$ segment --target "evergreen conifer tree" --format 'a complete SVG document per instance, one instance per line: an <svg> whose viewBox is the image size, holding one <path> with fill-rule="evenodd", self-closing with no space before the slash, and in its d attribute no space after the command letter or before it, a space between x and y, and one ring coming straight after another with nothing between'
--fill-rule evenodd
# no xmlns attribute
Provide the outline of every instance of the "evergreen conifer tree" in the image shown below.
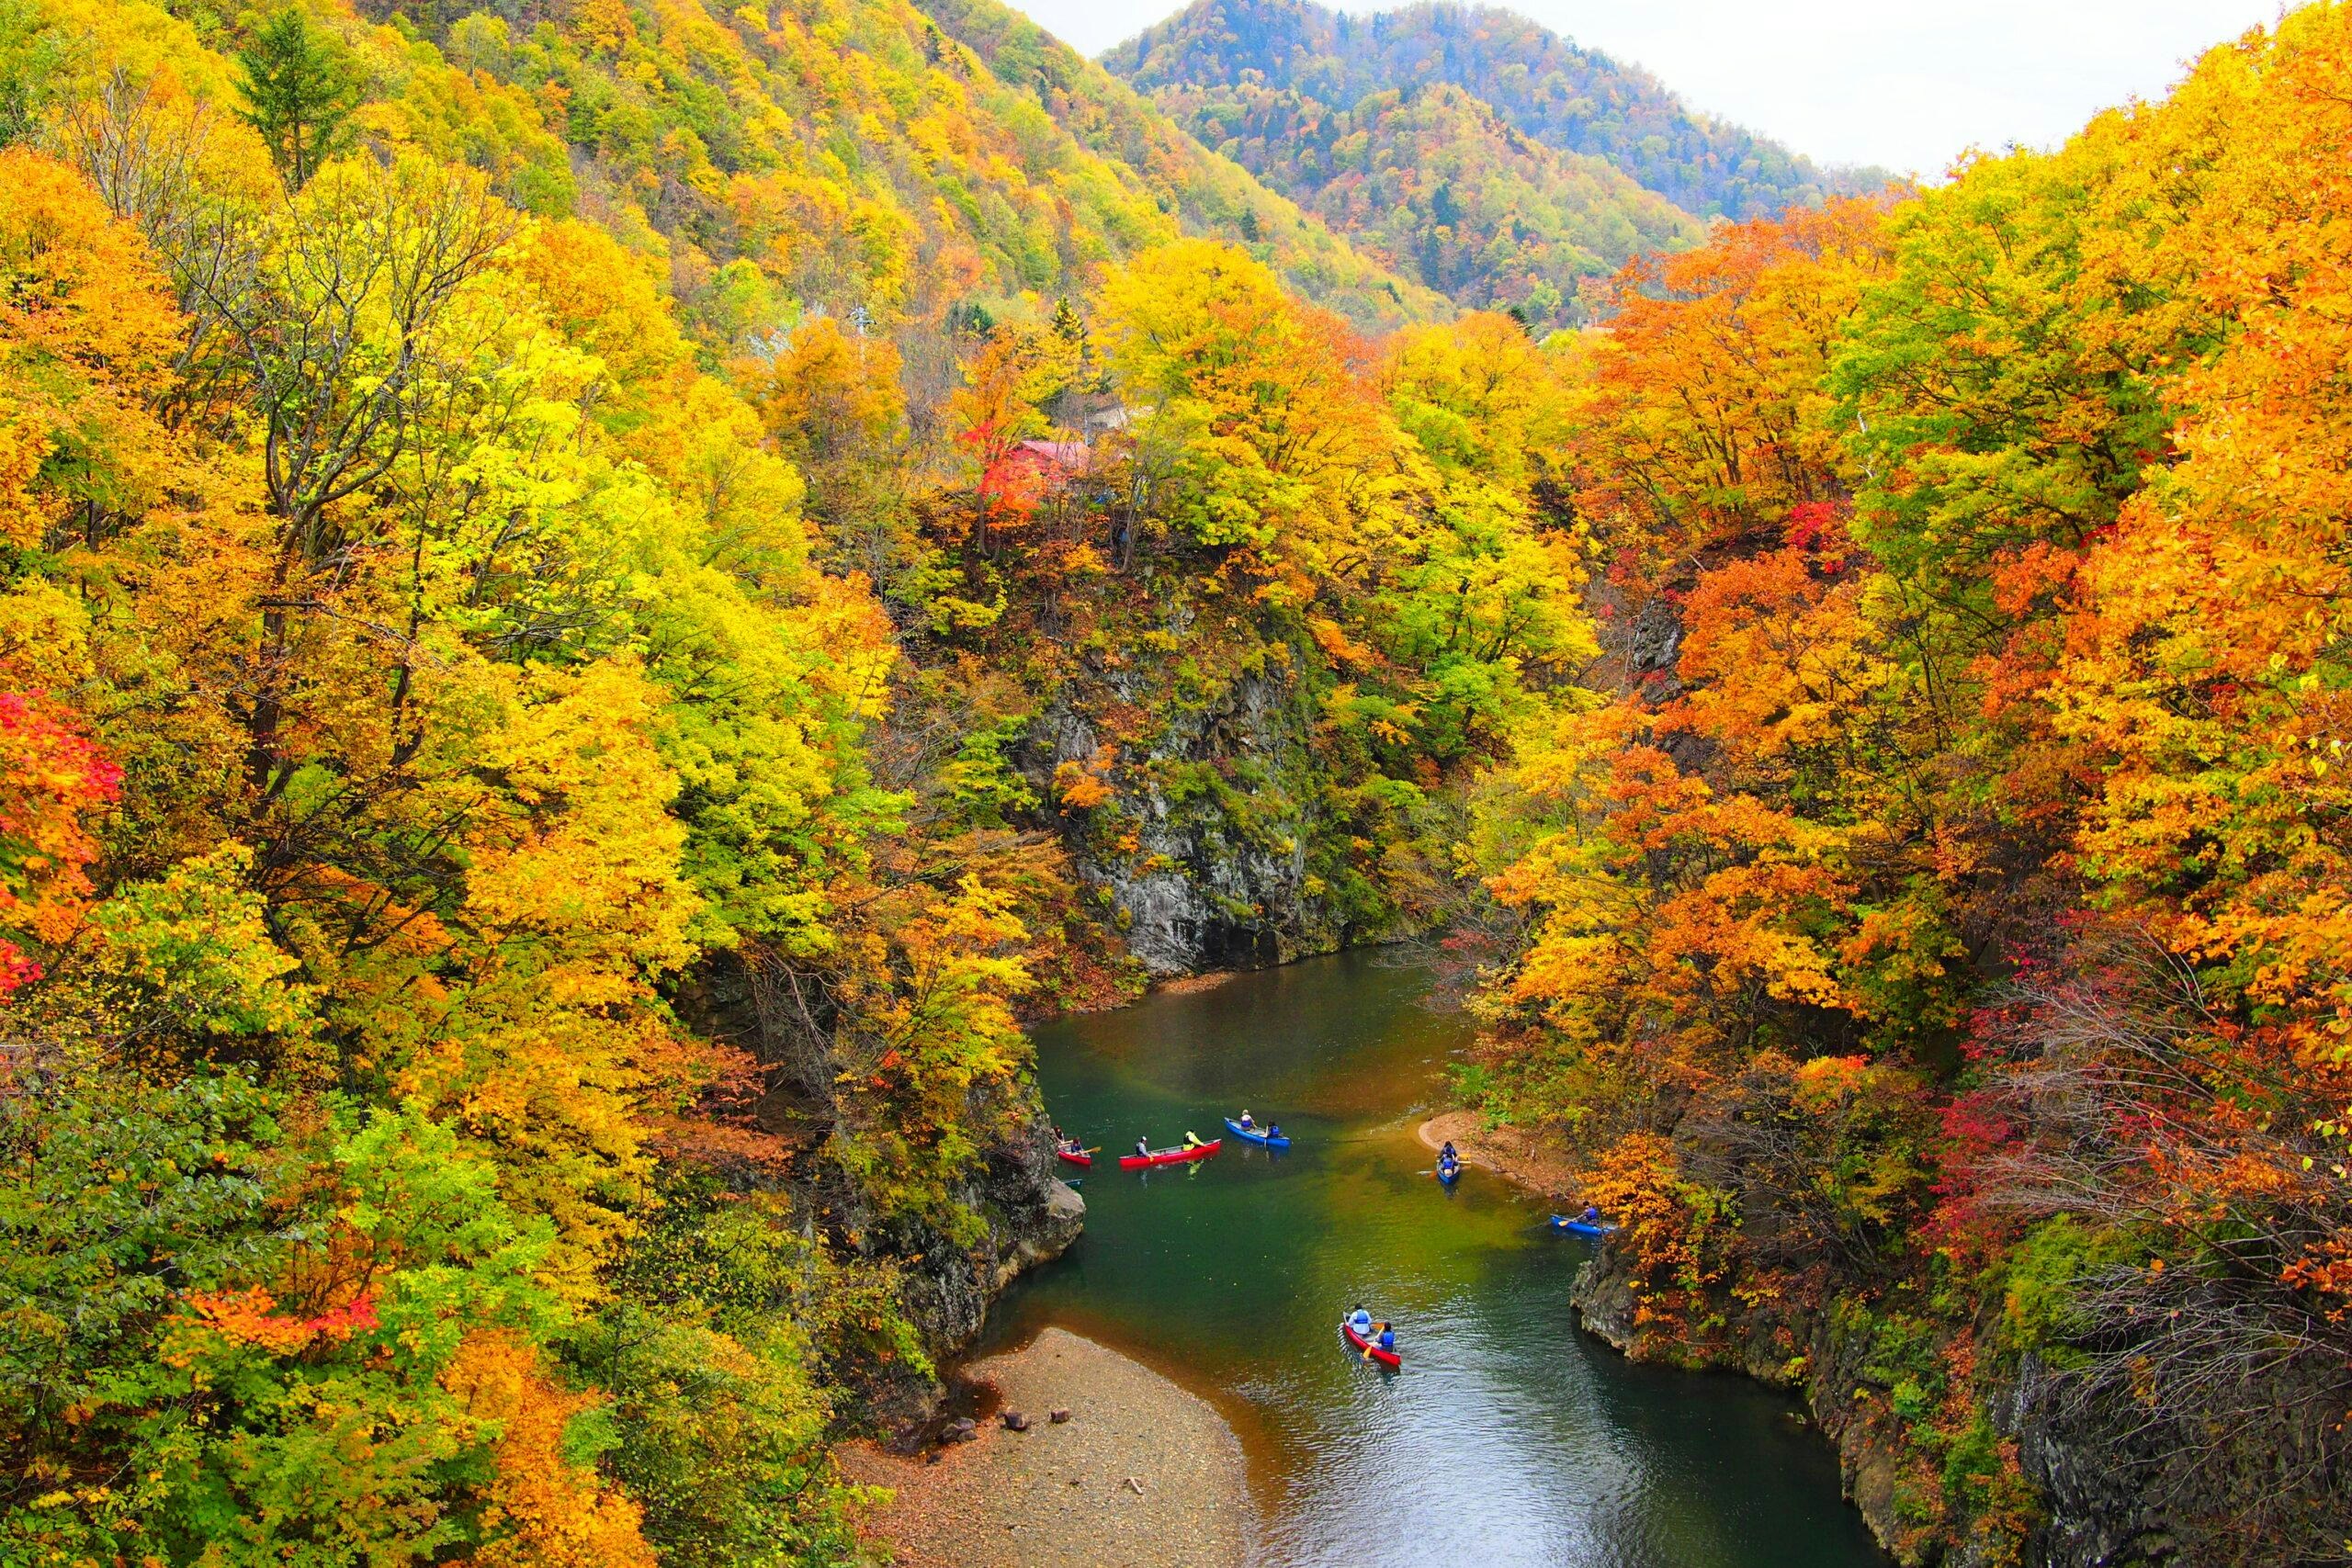
<svg viewBox="0 0 2352 1568"><path fill-rule="evenodd" d="M339 43L290 6L268 20L239 57L246 76L243 91L249 106L243 117L262 134L283 177L299 190L322 164L348 148L352 140L351 118L360 100L359 71Z"/></svg>

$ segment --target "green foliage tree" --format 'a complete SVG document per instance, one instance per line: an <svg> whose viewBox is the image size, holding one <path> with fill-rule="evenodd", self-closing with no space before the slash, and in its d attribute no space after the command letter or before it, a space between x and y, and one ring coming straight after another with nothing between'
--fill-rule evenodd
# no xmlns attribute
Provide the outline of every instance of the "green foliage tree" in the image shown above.
<svg viewBox="0 0 2352 1568"><path fill-rule="evenodd" d="M297 190L306 185L322 165L350 148L355 136L351 121L362 97L359 66L339 41L298 8L290 6L268 18L237 57L243 71L244 118L260 133L283 177Z"/></svg>

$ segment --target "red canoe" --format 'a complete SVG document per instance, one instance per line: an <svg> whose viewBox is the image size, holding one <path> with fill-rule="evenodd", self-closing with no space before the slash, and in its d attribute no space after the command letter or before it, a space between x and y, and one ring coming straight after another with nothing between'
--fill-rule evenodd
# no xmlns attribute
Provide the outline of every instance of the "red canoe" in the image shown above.
<svg viewBox="0 0 2352 1568"><path fill-rule="evenodd" d="M1062 1147L1057 1150L1057 1157L1063 1161L1078 1167L1091 1168L1092 1161L1092 1155L1080 1148Z"/></svg>
<svg viewBox="0 0 2352 1568"><path fill-rule="evenodd" d="M1361 1354L1368 1351L1371 1359L1392 1368L1401 1369L1401 1356L1398 1352L1385 1350L1360 1336L1343 1320L1340 1325L1341 1333L1350 1344Z"/></svg>
<svg viewBox="0 0 2352 1568"><path fill-rule="evenodd" d="M1222 1138L1190 1147L1178 1147L1153 1151L1148 1156L1124 1155L1119 1161L1122 1169L1130 1169L1198 1160L1216 1154L1222 1146Z"/></svg>

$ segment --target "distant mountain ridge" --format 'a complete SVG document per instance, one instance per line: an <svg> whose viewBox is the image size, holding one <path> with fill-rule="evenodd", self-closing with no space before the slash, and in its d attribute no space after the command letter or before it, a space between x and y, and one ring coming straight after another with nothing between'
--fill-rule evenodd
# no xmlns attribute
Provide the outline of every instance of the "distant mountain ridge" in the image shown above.
<svg viewBox="0 0 2352 1568"><path fill-rule="evenodd" d="M1333 108L1350 109L1372 93L1448 82L1486 101L1514 129L1555 150L1606 159L1636 182L1697 216L1746 220L1884 184L1882 171L1826 168L1778 143L1692 109L1648 73L1584 48L1510 10L1430 2L1365 17L1348 17L1306 0L1196 0L1194 5L1105 53L1103 64L1144 91L1237 88L1250 83L1298 93Z"/></svg>
<svg viewBox="0 0 2352 1568"><path fill-rule="evenodd" d="M1537 328L1580 322L1589 314L1578 298L1578 283L1611 274L1638 254L1694 244L1704 234L1702 222L1600 158L1555 150L1520 132L1482 99L1447 82L1373 93L1347 108L1333 108L1302 93L1247 81L1234 87L1163 87L1154 101L1208 147L1240 164L1395 270L1470 309L1509 309Z"/></svg>
<svg viewBox="0 0 2352 1568"><path fill-rule="evenodd" d="M1340 233L1303 215L1290 198L1203 146L1151 99L999 0L913 0L910 7L940 34L943 44L967 50L998 95L991 107L1023 144L1069 148L1075 157L1115 170L1125 186L1148 194L1159 210L1148 218L1190 234L1206 234L1243 244L1305 297L1340 311L1361 327L1384 331L1407 321L1441 319L1449 312L1445 299L1385 269ZM1134 239L1115 231L1108 236L1119 254ZM1042 110L1052 130L1026 121L1031 110Z"/></svg>

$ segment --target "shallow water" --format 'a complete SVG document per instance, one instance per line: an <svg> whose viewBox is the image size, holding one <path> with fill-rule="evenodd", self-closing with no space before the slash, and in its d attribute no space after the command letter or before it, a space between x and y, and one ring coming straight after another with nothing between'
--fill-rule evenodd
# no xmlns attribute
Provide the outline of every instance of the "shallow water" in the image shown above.
<svg viewBox="0 0 2352 1568"><path fill-rule="evenodd" d="M1250 975L1191 994L1159 994L1130 1009L1057 1021L1037 1032L1040 1077L1056 1120L1104 1152L1080 1184L1089 1204L1086 1235L1067 1258L1018 1283L995 1315L985 1349L1017 1343L1056 1323L1140 1357L1219 1404L1243 1438L1262 1516L1261 1559L1275 1564L1365 1568L1453 1562L1499 1568L1884 1568L1859 1517L1839 1500L1834 1457L1787 1401L1743 1380L1634 1367L1575 1327L1566 1288L1593 1244L1545 1229L1544 1206L1476 1168L1449 1193L1435 1181L1414 1128L1442 1095L1443 1066L1466 1032L1460 1018L1421 1008L1418 976L1353 953ZM1245 1105L1295 1138L1287 1155L1227 1141L1220 1156L1192 1165L1121 1173L1114 1156L1141 1135L1164 1147L1190 1128L1207 1139ZM1387 1373L1346 1352L1335 1325L1357 1302L1398 1324L1404 1371Z"/></svg>

